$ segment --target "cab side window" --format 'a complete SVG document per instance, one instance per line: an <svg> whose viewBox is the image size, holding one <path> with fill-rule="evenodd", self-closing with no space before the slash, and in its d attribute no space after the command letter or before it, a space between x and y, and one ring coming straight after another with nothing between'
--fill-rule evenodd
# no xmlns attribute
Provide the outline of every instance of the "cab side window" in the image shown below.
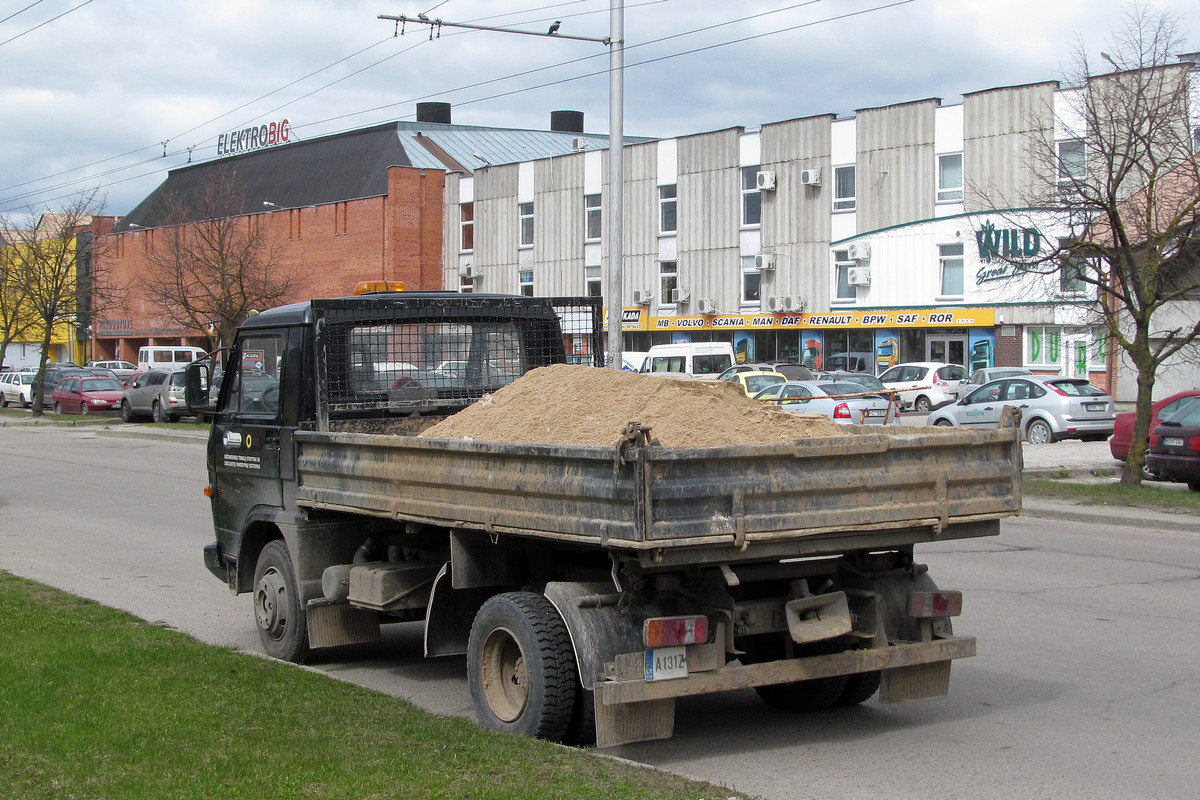
<svg viewBox="0 0 1200 800"><path fill-rule="evenodd" d="M230 385L224 400L223 410L237 414L266 420L277 418L280 406L279 391L282 344L280 335L245 336L232 354L233 361L228 365L225 379Z"/></svg>

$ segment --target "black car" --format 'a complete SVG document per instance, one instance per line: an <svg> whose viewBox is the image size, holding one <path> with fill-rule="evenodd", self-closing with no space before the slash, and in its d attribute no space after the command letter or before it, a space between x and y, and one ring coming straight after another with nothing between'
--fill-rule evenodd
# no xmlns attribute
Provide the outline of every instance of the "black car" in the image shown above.
<svg viewBox="0 0 1200 800"><path fill-rule="evenodd" d="M1156 480L1186 483L1191 491L1200 491L1200 396L1186 402L1152 430L1150 440L1150 449L1146 459L1146 469Z"/></svg>
<svg viewBox="0 0 1200 800"><path fill-rule="evenodd" d="M72 376L94 377L92 371L72 364L48 364L45 369L42 391L42 407L49 408L53 406L53 390L62 378Z"/></svg>

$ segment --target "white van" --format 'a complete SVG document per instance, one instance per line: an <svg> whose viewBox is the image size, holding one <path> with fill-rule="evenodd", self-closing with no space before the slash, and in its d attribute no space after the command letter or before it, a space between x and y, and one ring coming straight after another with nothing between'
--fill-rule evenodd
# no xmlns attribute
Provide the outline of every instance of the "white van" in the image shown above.
<svg viewBox="0 0 1200 800"><path fill-rule="evenodd" d="M139 349L137 364L138 371L146 371L154 369L181 370L188 364L205 356L206 352L203 348L186 346L146 346Z"/></svg>
<svg viewBox="0 0 1200 800"><path fill-rule="evenodd" d="M685 373L698 377L716 377L735 364L733 345L727 342L705 342L656 345L651 347L640 371L644 373Z"/></svg>

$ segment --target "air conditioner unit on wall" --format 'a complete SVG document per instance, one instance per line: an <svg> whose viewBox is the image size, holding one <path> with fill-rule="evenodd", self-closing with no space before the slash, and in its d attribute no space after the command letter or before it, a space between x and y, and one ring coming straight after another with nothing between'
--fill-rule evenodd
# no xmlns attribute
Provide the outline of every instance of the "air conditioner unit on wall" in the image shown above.
<svg viewBox="0 0 1200 800"><path fill-rule="evenodd" d="M821 168L810 169L802 170L800 174L800 181L802 185L820 186L821 181Z"/></svg>
<svg viewBox="0 0 1200 800"><path fill-rule="evenodd" d="M767 311L774 313L779 313L784 311L784 298L781 296L767 296Z"/></svg>
<svg viewBox="0 0 1200 800"><path fill-rule="evenodd" d="M847 250L848 256L851 260L860 261L869 260L871 255L871 250L869 242L856 242L849 245Z"/></svg>
<svg viewBox="0 0 1200 800"><path fill-rule="evenodd" d="M769 271L774 269L776 264L776 256L773 254L761 254L755 256L755 268L761 271Z"/></svg>
<svg viewBox="0 0 1200 800"><path fill-rule="evenodd" d="M760 190L774 190L776 187L776 173L773 171L758 171L756 177L756 187Z"/></svg>
<svg viewBox="0 0 1200 800"><path fill-rule="evenodd" d="M637 305L649 305L653 297L653 293L645 290L633 290L633 302Z"/></svg>
<svg viewBox="0 0 1200 800"><path fill-rule="evenodd" d="M672 290L671 295L671 303L684 304L690 302L690 291L686 289L677 288Z"/></svg>
<svg viewBox="0 0 1200 800"><path fill-rule="evenodd" d="M783 311L793 313L803 312L805 305L804 300L798 296L783 296Z"/></svg>
<svg viewBox="0 0 1200 800"><path fill-rule="evenodd" d="M700 298L698 301L698 310L700 314L708 315L709 314L716 314L716 308L714 300L711 298Z"/></svg>
<svg viewBox="0 0 1200 800"><path fill-rule="evenodd" d="M847 271L848 283L853 286L869 286L871 282L871 271L869 267L850 267Z"/></svg>

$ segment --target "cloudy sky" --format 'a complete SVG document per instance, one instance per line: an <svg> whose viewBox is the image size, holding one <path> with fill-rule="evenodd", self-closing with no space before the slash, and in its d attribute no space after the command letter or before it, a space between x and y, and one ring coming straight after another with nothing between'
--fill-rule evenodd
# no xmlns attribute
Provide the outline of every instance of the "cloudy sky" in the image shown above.
<svg viewBox="0 0 1200 800"><path fill-rule="evenodd" d="M99 187L107 213L125 214L160 183L174 166L215 157L219 134L287 118L294 138L306 138L413 117L417 101L451 102L455 123L547 129L551 110L582 110L589 133L608 133L608 49L599 43L450 28L408 24L401 30L378 15L418 15L454 22L542 32L559 19L560 34L598 38L609 35L609 0L0 0L0 214L15 216L61 204L74 194ZM625 0L625 130L628 135L671 136L864 108L936 96L951 104L964 92L1066 77L1074 48L1082 43L1100 72L1099 56L1123 22L1129 3L1089 0ZM1200 49L1200 1L1154 0L1152 8L1176 13L1191 50Z"/></svg>

